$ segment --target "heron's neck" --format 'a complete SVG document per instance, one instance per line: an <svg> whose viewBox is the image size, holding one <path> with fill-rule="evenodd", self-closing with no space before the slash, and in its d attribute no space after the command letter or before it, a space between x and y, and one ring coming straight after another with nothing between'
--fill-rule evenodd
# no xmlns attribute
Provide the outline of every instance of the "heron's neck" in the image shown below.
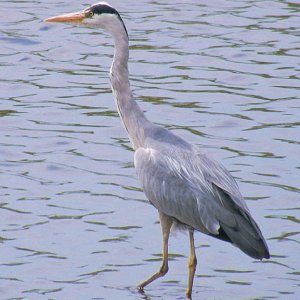
<svg viewBox="0 0 300 300"><path fill-rule="evenodd" d="M126 33L123 29L112 33L115 45L115 49L113 61L110 72L110 76L113 94L119 114L125 128L128 133L131 143L134 149L141 147L144 143L144 134L147 125L151 124L146 118L144 114L134 99L130 88L128 66L129 49L128 46L128 38Z"/></svg>

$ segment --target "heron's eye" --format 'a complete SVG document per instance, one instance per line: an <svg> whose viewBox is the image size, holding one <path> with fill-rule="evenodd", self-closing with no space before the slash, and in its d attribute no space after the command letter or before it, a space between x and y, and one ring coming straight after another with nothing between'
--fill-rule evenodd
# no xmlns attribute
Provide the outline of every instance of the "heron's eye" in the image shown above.
<svg viewBox="0 0 300 300"><path fill-rule="evenodd" d="M94 12L92 11L91 10L88 14L88 15L91 19L94 15Z"/></svg>

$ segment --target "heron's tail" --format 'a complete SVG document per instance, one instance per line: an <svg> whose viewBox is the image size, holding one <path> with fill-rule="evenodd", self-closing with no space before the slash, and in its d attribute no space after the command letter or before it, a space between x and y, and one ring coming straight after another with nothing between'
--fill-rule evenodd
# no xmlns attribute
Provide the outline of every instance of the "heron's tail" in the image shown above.
<svg viewBox="0 0 300 300"><path fill-rule="evenodd" d="M256 259L270 258L268 247L264 238L258 226L251 216L245 212L241 212L241 214L234 216L237 222L238 226L236 227L231 227L225 224L220 223L221 228L225 233L233 244L235 245L248 255Z"/></svg>
<svg viewBox="0 0 300 300"><path fill-rule="evenodd" d="M226 219L223 215L219 216L219 221L220 227L219 232L219 236L215 237L231 242L245 253L251 257L257 259L270 258L268 247L264 238L258 226L250 214L246 209L242 207L237 205L236 201L234 201L229 194L217 186L214 186L217 196L221 199L220 201L228 213Z"/></svg>

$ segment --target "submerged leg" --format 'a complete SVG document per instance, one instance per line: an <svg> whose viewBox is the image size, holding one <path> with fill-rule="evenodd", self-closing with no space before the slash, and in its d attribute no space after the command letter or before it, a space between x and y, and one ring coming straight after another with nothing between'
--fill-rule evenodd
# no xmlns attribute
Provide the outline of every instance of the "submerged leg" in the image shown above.
<svg viewBox="0 0 300 300"><path fill-rule="evenodd" d="M137 286L140 291L143 291L145 286L147 285L158 278L164 276L168 271L168 244L169 236L171 228L173 222L172 218L162 213L161 212L159 216L160 218L161 226L163 238L163 253L162 264L159 271L154 274L146 280L141 283Z"/></svg>
<svg viewBox="0 0 300 300"><path fill-rule="evenodd" d="M194 231L192 230L189 231L190 243L190 254L188 266L189 268L188 287L186 293L187 298L190 299L191 299L192 290L194 277L196 269L197 261L195 250L194 239Z"/></svg>

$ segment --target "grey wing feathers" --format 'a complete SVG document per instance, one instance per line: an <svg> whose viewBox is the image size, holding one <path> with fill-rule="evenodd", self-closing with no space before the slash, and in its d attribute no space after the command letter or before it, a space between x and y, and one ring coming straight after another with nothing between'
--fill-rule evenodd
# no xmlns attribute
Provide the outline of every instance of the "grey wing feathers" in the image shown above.
<svg viewBox="0 0 300 300"><path fill-rule="evenodd" d="M175 218L182 223L193 227L205 233L218 233L218 222L210 218L205 218L210 214L203 214L203 218L199 218L199 213L204 212L206 207L201 207L201 202L198 203L196 196L187 179L184 178L184 173L179 170L180 166L168 156L160 153L153 149L149 149L139 148L135 154L135 165L138 177L141 181L144 192L151 203L160 211ZM201 209L199 210L199 205Z"/></svg>
<svg viewBox="0 0 300 300"><path fill-rule="evenodd" d="M138 148L135 154L135 167L145 193L150 202L160 211L175 218L180 222L204 233L217 237L222 233L225 240L230 241L251 257L258 258L268 257L269 255L266 244L258 227L251 216L247 207L239 191L235 181L227 170L220 164L197 151L157 150L150 148Z"/></svg>

